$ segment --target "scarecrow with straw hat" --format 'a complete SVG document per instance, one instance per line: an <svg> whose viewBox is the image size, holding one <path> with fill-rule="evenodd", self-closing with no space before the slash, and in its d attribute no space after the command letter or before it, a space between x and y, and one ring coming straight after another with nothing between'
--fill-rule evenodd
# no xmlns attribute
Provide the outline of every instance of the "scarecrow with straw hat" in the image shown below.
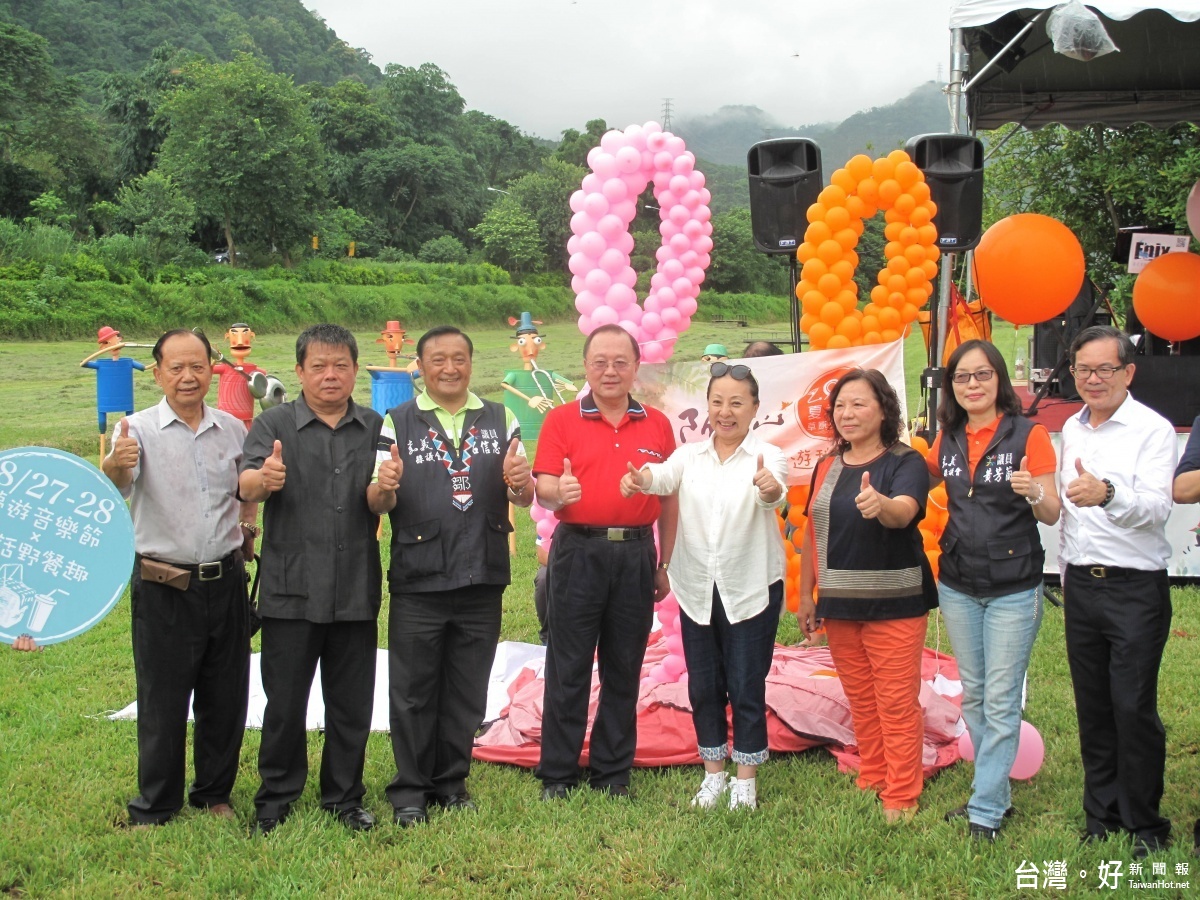
<svg viewBox="0 0 1200 900"><path fill-rule="evenodd" d="M511 351L519 354L523 364L522 369L510 370L505 375L501 385L506 392L504 399L505 405L518 417L524 440L536 440L547 411L566 402L561 390L575 393L579 388L555 372L542 369L536 359L546 344L536 327L543 322L532 319L531 312L523 311L519 319L510 317L507 322L515 328L515 343L510 346Z"/></svg>

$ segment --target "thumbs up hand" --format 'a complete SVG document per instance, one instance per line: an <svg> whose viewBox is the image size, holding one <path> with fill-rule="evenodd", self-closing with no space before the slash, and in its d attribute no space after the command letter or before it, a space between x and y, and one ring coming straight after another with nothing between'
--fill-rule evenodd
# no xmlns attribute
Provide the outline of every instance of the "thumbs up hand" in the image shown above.
<svg viewBox="0 0 1200 900"><path fill-rule="evenodd" d="M282 449L282 444L279 440L275 440L272 454L264 460L261 470L261 475L263 488L272 493L281 490L284 486L286 478L286 467L283 462Z"/></svg>
<svg viewBox="0 0 1200 900"><path fill-rule="evenodd" d="M1031 498L1036 496L1038 491L1031 474L1028 469L1028 456L1023 456L1017 469L1012 472L1010 483L1012 490L1022 497Z"/></svg>
<svg viewBox="0 0 1200 900"><path fill-rule="evenodd" d="M1067 485L1066 498L1077 507L1095 507L1100 505L1108 495L1108 487L1103 480L1097 478L1085 469L1081 459L1077 458L1075 464L1076 471L1078 476Z"/></svg>
<svg viewBox="0 0 1200 900"><path fill-rule="evenodd" d="M769 470L765 467L763 454L758 454L756 462L756 470L753 479L753 483L759 492L760 499L764 502L771 503L779 499L783 492L783 487Z"/></svg>
<svg viewBox="0 0 1200 900"><path fill-rule="evenodd" d="M398 445L393 442L389 449L389 458L380 463L376 479L376 486L382 493L393 493L398 489L403 473L403 462L400 457Z"/></svg>
<svg viewBox="0 0 1200 900"><path fill-rule="evenodd" d="M882 511L883 496L871 486L868 472L864 472L861 479L860 492L855 499L856 505L864 519L877 519Z"/></svg>
<svg viewBox="0 0 1200 900"><path fill-rule="evenodd" d="M113 463L117 469L130 470L137 465L140 455L140 448L137 440L129 436L128 418L121 418L113 444L112 453Z"/></svg>
<svg viewBox="0 0 1200 900"><path fill-rule="evenodd" d="M515 436L510 443L503 464L503 476L514 495L522 495L532 480L531 469L528 459L518 452L520 441Z"/></svg>
<svg viewBox="0 0 1200 900"><path fill-rule="evenodd" d="M626 499L630 498L636 494L641 493L648 484L643 473L630 462L627 465L627 472L622 476L619 487L622 495Z"/></svg>
<svg viewBox="0 0 1200 900"><path fill-rule="evenodd" d="M558 484L560 504L560 508L571 505L580 501L582 497L582 487L578 479L573 475L570 460L564 459L563 473L559 478Z"/></svg>

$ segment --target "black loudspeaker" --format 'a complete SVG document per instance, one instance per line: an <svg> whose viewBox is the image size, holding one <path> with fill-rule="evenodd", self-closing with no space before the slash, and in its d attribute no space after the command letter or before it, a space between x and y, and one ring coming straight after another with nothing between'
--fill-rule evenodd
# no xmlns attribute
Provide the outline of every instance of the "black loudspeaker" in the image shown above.
<svg viewBox="0 0 1200 900"><path fill-rule="evenodd" d="M1110 325L1111 319L1106 310L1092 314L1095 298L1095 288L1090 279L1085 277L1077 296L1063 313L1047 321L1034 326L1032 357L1030 363L1030 369L1052 370L1065 357L1074 338L1082 330L1093 325ZM1078 400L1079 396L1074 379L1065 368L1059 378L1051 387L1051 393L1069 400Z"/></svg>
<svg viewBox="0 0 1200 900"><path fill-rule="evenodd" d="M820 149L814 142L801 138L780 138L755 143L748 152L749 191L753 238L757 250L772 254L793 254L802 241L807 224L806 211L815 202L823 186Z"/></svg>
<svg viewBox="0 0 1200 900"><path fill-rule="evenodd" d="M1138 356L1130 390L1135 398L1163 416L1176 426L1190 426L1200 414L1200 356L1160 356L1144 357Z"/></svg>
<svg viewBox="0 0 1200 900"><path fill-rule="evenodd" d="M946 252L955 252L973 249L982 238L984 147L979 138L958 134L926 134L911 138L904 147L913 161L923 172L938 210L933 221L937 228L939 248Z"/></svg>

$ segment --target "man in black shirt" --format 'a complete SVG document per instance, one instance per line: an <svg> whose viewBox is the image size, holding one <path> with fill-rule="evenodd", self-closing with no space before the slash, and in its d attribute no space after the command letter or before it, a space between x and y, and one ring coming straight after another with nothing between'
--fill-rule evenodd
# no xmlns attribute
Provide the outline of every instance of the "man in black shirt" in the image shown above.
<svg viewBox="0 0 1200 900"><path fill-rule="evenodd" d="M239 483L243 500L265 501L261 558L262 680L267 698L259 760L262 785L255 799L259 831L269 832L287 817L291 803L300 797L308 774L305 723L309 692L319 661L325 705L325 743L320 773L322 806L353 830L368 830L376 821L363 807L363 769L373 701L377 636L376 622L381 600L381 569L377 536L378 518L367 509L366 490L371 480L383 418L374 410L356 405L351 397L357 371L357 345L352 333L337 325L316 325L304 331L297 340L296 371L303 392L297 400L271 409L256 418L246 439Z"/></svg>

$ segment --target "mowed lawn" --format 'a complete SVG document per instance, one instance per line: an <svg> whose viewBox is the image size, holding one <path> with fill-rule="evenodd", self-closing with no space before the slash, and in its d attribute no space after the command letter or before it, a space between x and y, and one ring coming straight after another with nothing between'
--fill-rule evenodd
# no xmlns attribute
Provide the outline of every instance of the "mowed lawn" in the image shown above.
<svg viewBox="0 0 1200 900"><path fill-rule="evenodd" d="M478 814L435 815L427 828L394 829L382 790L393 772L387 735L372 734L367 753L367 804L385 824L369 834L353 835L321 810L313 778L289 821L266 840L251 833L259 733L247 731L233 803L240 817L236 824L188 811L163 829L131 831L117 827L136 788L136 727L103 715L135 699L127 596L102 623L85 635L33 655L0 648L0 892L8 896L333 897L456 896L564 896L929 897L996 897L1059 893L1037 876L1038 890L1018 889L1018 871L1060 862L1067 894L1090 895L1100 889L1100 863L1119 863L1121 892L1149 896L1184 896L1193 890L1130 890L1131 852L1120 842L1082 846L1081 775L1071 684L1064 655L1062 610L1048 606L1030 672L1027 716L1045 739L1047 760L1036 778L1013 789L1017 813L994 846L968 841L964 823L945 824L941 814L967 800L971 765L959 764L928 781L917 820L902 827L886 827L873 796L863 795L825 750L772 758L759 772L760 808L753 814L700 813L687 805L701 777L699 766L635 771L632 803L613 802L583 791L565 803L541 804L538 782L528 770L477 763L469 785L480 807ZM0 344L0 449L35 444L56 446L95 460L94 374L76 365L95 345L78 342ZM1191 856L1191 825L1200 813L1200 718L1195 701L1200 692L1200 615L1195 588L1174 590L1175 617L1162 671L1160 706L1169 736L1165 811L1175 823L1175 847L1145 863L1137 880L1196 881L1200 860ZM537 625L532 606L533 544L529 516L518 512L518 550L505 602L504 639L536 641ZM476 330L475 389L498 400L500 379L514 359L509 329ZM571 377L581 376L580 338L573 324L547 326L544 364ZM725 341L733 353L749 335L784 331L698 324L682 339L678 354L695 359L709 340ZM293 335L262 335L251 360L275 373L293 390ZM921 350L917 336L907 348L910 413L915 412ZM359 333L363 364L385 364L375 333ZM138 375L138 408L157 402L151 377ZM929 644L950 650L937 616L930 621ZM788 644L799 638L794 619L786 614L778 638ZM312 733L308 742L313 773L318 765L322 737ZM1017 337L1009 331L996 337L1009 357ZM359 379L359 399L370 397L366 372ZM1151 862L1163 863L1165 875L1152 874Z"/></svg>

